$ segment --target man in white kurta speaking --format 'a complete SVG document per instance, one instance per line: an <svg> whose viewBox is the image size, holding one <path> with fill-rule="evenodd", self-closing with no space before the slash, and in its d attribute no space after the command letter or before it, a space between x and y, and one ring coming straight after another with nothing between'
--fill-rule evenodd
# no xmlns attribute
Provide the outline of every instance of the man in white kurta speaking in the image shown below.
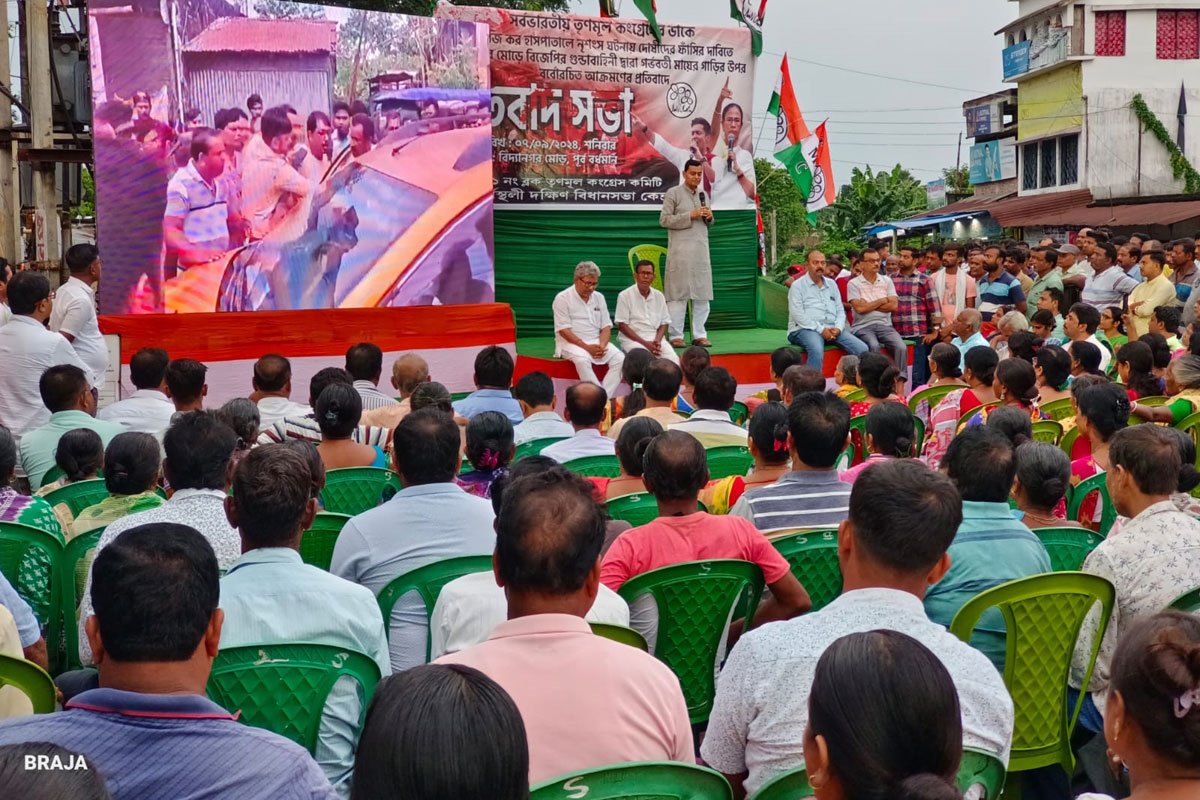
<svg viewBox="0 0 1200 800"><path fill-rule="evenodd" d="M608 369L602 384L610 398L620 384L624 353L611 342L612 321L603 295L596 291L601 273L595 262L584 261L575 268L573 285L557 294L552 306L556 341L556 356L570 361L574 364L582 381L600 384L593 370L594 365L607 365Z"/></svg>
<svg viewBox="0 0 1200 800"><path fill-rule="evenodd" d="M673 348L663 341L671 320L664 294L652 286L655 275L655 265L650 260L640 260L635 267L635 284L625 289L618 295L615 318L619 333L618 340L623 351L627 353L639 348L646 349L656 357L664 358L678 364L678 356Z"/></svg>
<svg viewBox="0 0 1200 800"><path fill-rule="evenodd" d="M703 177L703 162L690 159L685 165L682 183L666 192L660 216L660 225L668 230L668 248L664 279L664 289L670 315L670 344L675 347L685 347L683 327L688 301L692 303L691 325L692 331L692 344L707 347L711 346L705 328L713 296L708 231L714 219L706 192L699 188Z"/></svg>

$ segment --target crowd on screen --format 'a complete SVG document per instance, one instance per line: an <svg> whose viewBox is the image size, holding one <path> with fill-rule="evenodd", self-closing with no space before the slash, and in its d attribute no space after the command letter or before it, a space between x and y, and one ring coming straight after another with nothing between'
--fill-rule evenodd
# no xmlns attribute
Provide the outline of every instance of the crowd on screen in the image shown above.
<svg viewBox="0 0 1200 800"><path fill-rule="evenodd" d="M210 408L204 364L149 347L131 355L127 372L136 392L97 412L87 314L55 328L57 296L39 273L4 271L8 321L0 332L0 521L33 527L65 544L85 535L98 536L80 579L77 667L56 675L61 710L38 715L12 686L0 692L0 786L12 797L528 798L531 786L587 769L644 761L707 765L727 777L736 797L752 797L774 777L802 767L819 800L953 799L964 747L1007 764L1019 721L1003 674L1013 653L1000 612L982 615L969 644L947 630L959 609L983 590L1054 571L1043 528L1108 530L1081 566L1115 586L1115 606L1106 628L1096 613L1083 620L1066 683L1080 705L1075 776L1055 766L1022 774L1028 797L1193 797L1200 788L1200 621L1168 606L1200 583L1200 513L1196 445L1184 425L1200 392L1200 340L1181 319L1191 294L1172 255L1172 298L1161 298L1139 336L1137 288L1161 280L1166 257L1149 242L1139 242L1143 282L1121 298L1102 232L1081 235L1084 270L1050 275L1067 246L1038 247L1033 288L1021 289L1023 252L1007 249L948 247L900 250L895 279L885 277L895 257L871 249L848 284L849 334L831 260L814 251L790 287L794 323L810 324L768 357L774 387L744 399L743 422L736 378L701 346L668 358L634 339L602 379L574 382L562 394L544 372L520 374L505 347L484 347L474 359L474 392L455 400L415 351L386 364L380 347L365 341L297 387L286 356L263 354L246 377L246 395ZM727 626L709 718L696 724L676 673L652 654L666 633L659 608L621 596L627 582L667 566L721 559L751 562L767 587L761 604ZM368 704L347 677L330 688L313 748L246 724L205 694L215 659L229 648L276 648L298 644L337 647L383 677ZM402 489L344 522L325 569L301 558L301 540L324 510L329 476L352 467L393 470ZM30 604L32 563L5 563L0 582L0 653L48 667L53 646ZM841 588L821 607L774 543L791 531L835 529ZM386 618L376 597L395 579L425 565L473 555L492 566L447 582L430 610L416 592L400 595ZM608 513L621 499L641 493L654 501L658 518L636 527ZM746 473L714 478L709 454L729 446L749 453ZM108 496L80 510L58 500L65 488L102 479ZM911 282L924 298L924 323L894 322L908 307L887 292ZM84 759L87 771L26 771L26 755ZM909 386L891 334L926 344ZM832 381L810 359L825 342L865 344L843 349ZM594 634L592 624L633 628L650 652ZM1067 511L1071 488L1100 475L1107 490ZM1071 452L1034 434L1050 417L1076 444ZM95 253L68 261L84 286L100 272ZM618 464L609 477L584 477L580 458ZM592 291L599 276L586 265L575 276ZM610 323L590 345L609 347ZM1036 320L1067 338L1035 334ZM1083 299L1064 306L1072 282Z"/></svg>

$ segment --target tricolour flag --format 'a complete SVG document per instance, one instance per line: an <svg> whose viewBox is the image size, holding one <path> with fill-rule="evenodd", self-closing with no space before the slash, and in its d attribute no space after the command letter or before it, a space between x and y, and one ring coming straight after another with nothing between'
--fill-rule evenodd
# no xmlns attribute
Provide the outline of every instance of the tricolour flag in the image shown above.
<svg viewBox="0 0 1200 800"><path fill-rule="evenodd" d="M635 6L640 10L650 26L657 42L661 44L661 31L657 22L656 15L656 4L655 0L634 0Z"/></svg>
<svg viewBox="0 0 1200 800"><path fill-rule="evenodd" d="M831 154L826 131L826 123L824 122L816 128L816 132L802 143L805 158L811 170L811 188L808 194L807 209L810 217L820 210L833 204L836 198L836 187L833 176Z"/></svg>
<svg viewBox="0 0 1200 800"><path fill-rule="evenodd" d="M777 116L777 129L774 155L785 167L804 197L808 198L812 190L813 178L810 163L806 158L803 143L812 137L799 108L792 83L787 58L785 54L778 80L767 111ZM815 212L807 214L809 222L815 225L816 217Z"/></svg>
<svg viewBox="0 0 1200 800"><path fill-rule="evenodd" d="M754 56L760 56L762 52L762 27L767 0L730 0L732 18L743 23L750 29L752 38L752 51Z"/></svg>

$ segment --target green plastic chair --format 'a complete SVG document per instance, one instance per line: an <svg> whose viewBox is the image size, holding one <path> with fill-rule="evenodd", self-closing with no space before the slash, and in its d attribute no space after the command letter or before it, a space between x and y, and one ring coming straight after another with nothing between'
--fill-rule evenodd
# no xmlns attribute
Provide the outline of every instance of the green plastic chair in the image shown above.
<svg viewBox="0 0 1200 800"><path fill-rule="evenodd" d="M1092 476L1082 481L1077 485L1068 489L1067 502L1067 519L1078 521L1081 506L1086 497L1093 492L1098 492L1100 496L1101 515L1099 532L1102 537L1107 535L1118 516L1109 496L1106 481L1106 474L1102 472Z"/></svg>
<svg viewBox="0 0 1200 800"><path fill-rule="evenodd" d="M514 461L527 456L537 455L541 454L542 450L550 445L569 437L545 437L528 441L516 447Z"/></svg>
<svg viewBox="0 0 1200 800"><path fill-rule="evenodd" d="M338 537L345 524L351 517L346 514L340 514L326 511L317 513L311 527L303 533L300 543L299 552L304 563L318 567L323 570L329 571L333 552Z"/></svg>
<svg viewBox="0 0 1200 800"><path fill-rule="evenodd" d="M953 384L929 387L915 393L908 398L908 404L911 412L915 414L921 402L926 401L931 409L944 397L951 392L965 387Z"/></svg>
<svg viewBox="0 0 1200 800"><path fill-rule="evenodd" d="M278 644L247 646L221 649L214 661L206 689L208 697L231 713L239 713L239 722L271 731L294 741L314 755L326 698L340 677L348 675L358 682L361 702L359 728L380 676L378 665L367 655L343 648L317 644Z"/></svg>
<svg viewBox="0 0 1200 800"><path fill-rule="evenodd" d="M98 478L69 484L46 494L44 498L52 507L62 503L66 504L73 515L77 515L86 508L102 501L110 495L104 479Z"/></svg>
<svg viewBox="0 0 1200 800"><path fill-rule="evenodd" d="M0 654L0 686L12 686L24 693L30 699L34 714L47 714L55 711L57 698L54 681L47 672L37 665L24 659Z"/></svg>
<svg viewBox="0 0 1200 800"><path fill-rule="evenodd" d="M1193 613L1200 611L1200 586L1183 594L1173 600L1169 607L1172 609Z"/></svg>
<svg viewBox="0 0 1200 800"><path fill-rule="evenodd" d="M1005 786L1006 770L1002 762L995 755L981 751L964 748L956 781L958 789L975 800L998 800ZM975 795L968 795L974 787L979 787Z"/></svg>
<svg viewBox="0 0 1200 800"><path fill-rule="evenodd" d="M678 564L643 573L628 580L619 588L619 594L632 606L642 595L652 595L658 610L658 634L653 654L673 670L679 679L693 724L704 722L710 714L715 690L714 667L718 651L726 636L728 620L744 618L749 629L764 586L762 571L756 563L734 560L711 560Z"/></svg>
<svg viewBox="0 0 1200 800"><path fill-rule="evenodd" d="M806 769L803 765L777 775L764 783L750 800L797 800L814 796L814 791L807 780Z"/></svg>
<svg viewBox="0 0 1200 800"><path fill-rule="evenodd" d="M1068 527L1033 528L1033 532L1041 541L1048 551L1054 572L1071 572L1080 570L1086 557L1105 538L1086 528Z"/></svg>
<svg viewBox="0 0 1200 800"><path fill-rule="evenodd" d="M707 462L711 480L717 480L732 476L745 476L754 464L754 460L747 447L733 445L714 447L706 449Z"/></svg>
<svg viewBox="0 0 1200 800"><path fill-rule="evenodd" d="M417 591L423 600L426 609L427 617L431 617L438 597L443 587L452 580L469 574L492 571L492 555L476 555L458 557L434 562L396 577L383 587L376 597L385 623L386 634L390 641L392 611L399 598L411 591ZM431 659L431 639L426 636L426 663Z"/></svg>
<svg viewBox="0 0 1200 800"><path fill-rule="evenodd" d="M640 492L614 498L605 503L610 517L615 520L622 520L628 522L634 527L644 525L659 517L659 511L656 499L649 492Z"/></svg>
<svg viewBox="0 0 1200 800"><path fill-rule="evenodd" d="M1049 417L1050 420L1059 421L1074 416L1075 411L1072 405L1071 398L1067 397L1052 401L1039 406L1040 410Z"/></svg>
<svg viewBox="0 0 1200 800"><path fill-rule="evenodd" d="M643 651L648 651L648 646L644 637L637 631L628 627L610 624L593 622L589 624L594 634L620 643L635 647Z"/></svg>
<svg viewBox="0 0 1200 800"><path fill-rule="evenodd" d="M636 277L636 268L637 262L644 259L653 262L655 266L655 277L651 287L663 291L663 272L667 255L667 248L652 244L640 244L628 250L628 256L632 277Z"/></svg>
<svg viewBox="0 0 1200 800"><path fill-rule="evenodd" d="M54 466L47 471L43 476L41 482L41 486L46 486L64 477L65 473L60 467Z"/></svg>
<svg viewBox="0 0 1200 800"><path fill-rule="evenodd" d="M813 604L812 610L816 611L826 606L841 593L843 581L838 560L836 529L825 529L795 533L772 539L773 546L789 563L792 572L808 592Z"/></svg>
<svg viewBox="0 0 1200 800"><path fill-rule="evenodd" d="M867 397L865 388L860 387L848 393L844 398L847 403L851 403L865 401Z"/></svg>
<svg viewBox="0 0 1200 800"><path fill-rule="evenodd" d="M1004 786L1005 768L996 756L980 751L964 749L956 781L958 788L965 794L975 787L979 787L978 793L973 796L974 800L996 800ZM815 796L807 780L805 768L799 767L776 776L763 785L751 800L795 800Z"/></svg>
<svg viewBox="0 0 1200 800"><path fill-rule="evenodd" d="M865 425L866 415L851 417L849 431L851 444L853 447L853 465L861 464L867 457L866 448L866 441ZM856 431L858 435L856 444L854 435Z"/></svg>
<svg viewBox="0 0 1200 800"><path fill-rule="evenodd" d="M79 659L78 613L93 553L105 529L99 528L77 536L67 543L59 560L59 585L61 590L58 615L62 628L62 651L60 658L63 670L77 669L82 666Z"/></svg>
<svg viewBox="0 0 1200 800"><path fill-rule="evenodd" d="M1180 430L1190 433L1195 440L1200 429L1200 412L1195 412L1187 416L1183 419L1175 426Z"/></svg>
<svg viewBox="0 0 1200 800"><path fill-rule="evenodd" d="M0 569L19 594L30 605L41 626L54 626L59 594L56 571L64 546L58 537L41 529L17 523L0 522ZM48 645L51 638L47 635Z"/></svg>
<svg viewBox="0 0 1200 800"><path fill-rule="evenodd" d="M1076 442L1080 437L1080 431L1078 427L1075 427L1070 430L1064 432L1058 443L1059 448L1064 451L1071 460L1075 460L1073 452Z"/></svg>
<svg viewBox="0 0 1200 800"><path fill-rule="evenodd" d="M565 463L564 466L569 470L585 477L602 477L615 478L620 476L620 465L616 456L601 455L578 458Z"/></svg>
<svg viewBox="0 0 1200 800"><path fill-rule="evenodd" d="M838 458L835 467L839 471L848 469L853 465L855 449L853 441L848 441L846 446Z"/></svg>
<svg viewBox="0 0 1200 800"><path fill-rule="evenodd" d="M745 426L749 415L748 407L742 401L735 401L729 410L729 414L731 421L738 425Z"/></svg>
<svg viewBox="0 0 1200 800"><path fill-rule="evenodd" d="M732 790L724 776L710 768L677 762L641 762L602 767L563 775L531 788L530 800L643 800L733 800Z"/></svg>
<svg viewBox="0 0 1200 800"><path fill-rule="evenodd" d="M1041 420L1033 423L1032 426L1033 437L1034 441L1044 442L1057 445L1063 434L1063 428L1060 422L1050 420Z"/></svg>
<svg viewBox="0 0 1200 800"><path fill-rule="evenodd" d="M985 408L990 408L998 406L999 402L993 402L980 405L968 410L965 414L961 415L956 427L956 431L962 429L970 419Z"/></svg>
<svg viewBox="0 0 1200 800"><path fill-rule="evenodd" d="M377 467L356 467L330 470L326 474L326 485L321 494L322 505L325 511L353 516L376 507L396 494L401 488L399 476L391 470Z"/></svg>
<svg viewBox="0 0 1200 800"><path fill-rule="evenodd" d="M1085 695L1081 694L1073 709L1067 707L1067 678L1082 622L1096 603L1100 603L1100 620L1083 682L1086 688L1116 599L1113 584L1098 576L1073 571L1032 576L1003 584L975 596L957 612L949 631L967 643L985 610L998 607L1006 624L1006 657L1003 677L1016 707L1012 749L1008 770L1010 774L1058 764L1070 775L1075 761L1069 741Z"/></svg>
<svg viewBox="0 0 1200 800"><path fill-rule="evenodd" d="M925 438L926 427L925 422L914 414L912 417L914 425L914 434L913 457L916 458L920 456L922 451Z"/></svg>

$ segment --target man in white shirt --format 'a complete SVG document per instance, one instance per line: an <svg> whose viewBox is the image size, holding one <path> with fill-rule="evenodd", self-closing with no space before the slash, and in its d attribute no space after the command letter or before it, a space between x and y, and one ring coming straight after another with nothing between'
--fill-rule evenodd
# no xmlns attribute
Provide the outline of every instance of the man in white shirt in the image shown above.
<svg viewBox="0 0 1200 800"><path fill-rule="evenodd" d="M728 412L736 398L737 382L725 368L710 366L701 371L694 381L694 398L696 409L689 418L670 425L670 429L683 431L693 436L706 448L725 446L748 447L748 431L732 422Z"/></svg>
<svg viewBox="0 0 1200 800"><path fill-rule="evenodd" d="M171 177L167 190L167 200L163 223L164 240L169 251L176 256L179 266L184 268L215 261L230 249L228 185L219 181L226 168L227 158L224 139L214 131L204 128L193 133L190 147L191 161Z"/></svg>
<svg viewBox="0 0 1200 800"><path fill-rule="evenodd" d="M922 643L943 663L955 683L961 708L964 745L995 755L1007 766L1014 723L1013 703L999 673L983 655L927 618L921 598L950 568L947 552L962 519L962 505L958 491L948 478L908 458L884 461L859 475L852 492L848 518L838 530L838 553L843 579L843 593L823 610L758 628L742 635L720 673L712 712L701 753L707 764L727 775L734 787L752 796L773 776L802 765L809 692L816 664L828 645L847 634L877 630L901 631Z"/></svg>
<svg viewBox="0 0 1200 800"><path fill-rule="evenodd" d="M299 171L315 185L319 184L330 163L327 155L329 148L329 139L333 130L329 119L322 111L312 111L306 121L306 154Z"/></svg>
<svg viewBox="0 0 1200 800"><path fill-rule="evenodd" d="M93 389L99 387L104 381L109 361L108 350L98 326L93 285L101 278L101 259L97 246L90 244L79 244L71 247L66 253L65 260L70 272L70 279L57 290L49 321L49 328L67 339L90 372Z"/></svg>
<svg viewBox="0 0 1200 800"><path fill-rule="evenodd" d="M382 375L383 357L382 350L374 343L364 342L353 345L347 350L345 368L352 379L354 387L360 395L363 412L387 406L399 405L395 399L377 388Z"/></svg>
<svg viewBox="0 0 1200 800"><path fill-rule="evenodd" d="M552 307L556 340L555 356L571 361L575 366L581 381L600 384L593 369L593 365L607 365L608 369L602 384L609 395L613 394L621 383L621 370L624 360L624 353L611 342L612 321L603 295L596 290L601 273L595 262L585 261L575 267L573 285L562 291L555 297Z"/></svg>
<svg viewBox="0 0 1200 800"><path fill-rule="evenodd" d="M312 412L312 407L290 401L292 375L290 361L286 358L276 354L263 355L255 364L252 382L254 391L250 397L258 406L260 417L260 431L266 431L287 417L308 417Z"/></svg>
<svg viewBox="0 0 1200 800"><path fill-rule="evenodd" d="M270 232L276 208L289 194L301 199L313 191L309 180L297 170L296 166L302 159L293 156L294 164L288 160L288 154L292 152L295 140L292 124L285 108L275 107L266 111L262 117L260 133L249 141L244 149L242 168L242 212L248 226L250 240L260 240Z"/></svg>
<svg viewBox="0 0 1200 800"><path fill-rule="evenodd" d="M574 435L574 428L555 411L556 399L553 381L549 376L542 372L535 371L522 376L513 389L513 395L519 403L525 419L514 427L514 444L517 446L533 440L547 438L565 438Z"/></svg>
<svg viewBox="0 0 1200 800"><path fill-rule="evenodd" d="M175 405L166 395L166 373L170 358L165 350L154 348L142 348L131 357L129 365L129 377L136 390L133 394L100 410L97 415L99 419L120 424L130 431L150 433L161 441L176 411Z"/></svg>
<svg viewBox="0 0 1200 800"><path fill-rule="evenodd" d="M464 576L446 584L439 595L430 620L431 661L447 654L458 652L486 640L495 627L506 620L507 602L504 591L497 583L492 570ZM629 627L630 606L615 592L602 584L587 617L586 621ZM543 472L546 468L541 459L522 459L492 484L490 498L494 512L499 516L506 487L519 478Z"/></svg>
<svg viewBox="0 0 1200 800"><path fill-rule="evenodd" d="M12 321L0 329L0 404L0 424L9 430L17 444L24 433L46 423L52 414L42 403L39 382L46 369L61 364L70 364L85 370L91 384L91 372L65 337L45 329L45 322L51 315L54 302L48 280L42 273L23 271L16 274L7 285L9 303L14 315Z"/></svg>
<svg viewBox="0 0 1200 800"><path fill-rule="evenodd" d="M1103 372L1107 370L1112 358L1111 350L1100 342L1096 335L1100 320L1101 312L1093 306L1080 302L1071 306L1063 321L1063 330L1067 338L1068 342L1085 341L1095 345L1100 352L1101 359L1099 369Z"/></svg>
<svg viewBox="0 0 1200 800"><path fill-rule="evenodd" d="M562 463L585 457L604 455L615 456L615 441L603 435L600 430L608 399L605 390L593 383L581 382L570 387L566 393L566 420L571 423L575 432L572 437L550 445L541 454Z"/></svg>
<svg viewBox="0 0 1200 800"><path fill-rule="evenodd" d="M1138 281L1130 277L1121 269L1115 266L1117 250L1111 243L1104 242L1093 245L1091 252L1090 263L1093 273L1085 279L1080 300L1102 311L1109 307L1123 305L1127 296L1138 286Z"/></svg>
<svg viewBox="0 0 1200 800"><path fill-rule="evenodd" d="M672 346L664 341L671 320L664 294L652 286L655 276L655 265L650 260L642 260L637 263L635 271L635 284L625 289L618 295L615 319L619 333L618 340L622 349L627 353L639 348L647 349L656 357L665 358L678 364L678 356Z"/></svg>

